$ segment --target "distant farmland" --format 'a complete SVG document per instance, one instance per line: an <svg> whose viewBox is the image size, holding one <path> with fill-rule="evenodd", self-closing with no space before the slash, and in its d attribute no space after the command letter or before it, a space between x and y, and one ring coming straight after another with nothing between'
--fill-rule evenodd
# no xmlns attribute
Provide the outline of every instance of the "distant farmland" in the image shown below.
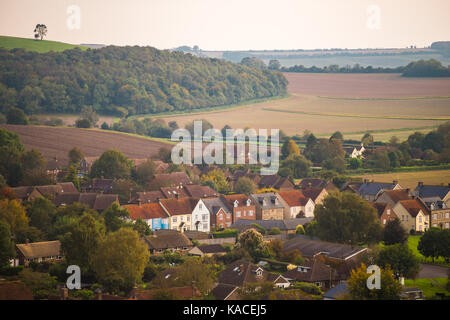
<svg viewBox="0 0 450 320"><path fill-rule="evenodd" d="M94 130L71 128L63 128L32 126L8 125L0 125L2 127L19 135L22 142L25 146L27 150L34 148L42 152L46 159L51 159L55 157L64 164L68 164L68 154L69 150L76 146L82 150L86 156L99 156L105 151L112 148L122 151L128 158L145 158L150 157L158 152L161 147L171 147L171 145L143 138L117 133L100 130Z"/></svg>
<svg viewBox="0 0 450 320"><path fill-rule="evenodd" d="M403 138L416 130L427 131L450 119L450 79L424 78L403 78L397 74L302 74L284 73L289 81L288 89L290 97L283 99L253 104L215 112L207 112L194 115L161 116L167 120L176 120L180 127L195 119L206 119L219 129L227 124L234 128L278 128L289 134L302 134L306 129L318 135L328 135L338 130L352 138L360 138L366 130L373 130L375 138L386 141L394 134Z"/></svg>

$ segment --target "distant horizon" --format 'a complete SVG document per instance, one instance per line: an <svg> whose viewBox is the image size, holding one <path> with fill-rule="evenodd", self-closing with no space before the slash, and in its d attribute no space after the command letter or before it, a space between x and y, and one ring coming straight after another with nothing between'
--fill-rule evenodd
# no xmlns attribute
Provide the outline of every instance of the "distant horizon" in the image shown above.
<svg viewBox="0 0 450 320"><path fill-rule="evenodd" d="M0 16L0 33L16 37L32 38L34 26L40 22L48 26L47 40L76 44L98 44L124 46L128 45L151 46L160 49L171 49L186 45L191 47L195 45L206 51L295 50L331 49L336 48L351 49L404 48L412 46L423 48L434 42L450 38L450 20L448 16L450 0L430 0L426 2L419 0L343 0L338 2L333 0L279 0L275 2L268 0L130 0L126 2L118 0L45 0L38 1L22 0L4 0L1 5Z"/></svg>
<svg viewBox="0 0 450 320"><path fill-rule="evenodd" d="M218 52L229 51L270 51L296 51L301 50L305 51L338 50L378 50L401 49L410 49L410 47L391 46L393 47L366 47L368 48L360 47L349 48L337 47L328 47L307 49L303 48L277 49L279 48L255 49L235 49L231 50L227 49L222 50L218 49L205 49L200 47L200 51ZM91 45L112 46L116 46L123 47L128 46L149 47L153 47L160 50L169 50L178 48L186 46L192 48L196 45L184 44L170 48L159 48L152 45L143 45L133 44L119 45L115 44L95 43L84 42L78 43L72 43L64 41L59 40L55 40L46 38L44 41L51 41L65 43L73 45ZM450 40L438 40L430 43L430 44L423 47L417 47L413 49L417 50L422 49L428 49L432 43L437 42L450 42ZM0 36L7 37L21 38L31 40L36 40L31 37L24 37L9 35L0 34Z"/></svg>

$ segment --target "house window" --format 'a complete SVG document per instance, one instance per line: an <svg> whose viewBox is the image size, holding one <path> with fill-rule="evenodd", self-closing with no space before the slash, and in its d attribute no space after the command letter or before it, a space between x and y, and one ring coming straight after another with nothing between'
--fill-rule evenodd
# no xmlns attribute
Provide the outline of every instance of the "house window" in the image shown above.
<svg viewBox="0 0 450 320"><path fill-rule="evenodd" d="M450 214L449 212L446 212L445 214L445 218L449 218Z"/></svg>
<svg viewBox="0 0 450 320"><path fill-rule="evenodd" d="M410 216L406 216L406 221L408 221L409 217Z"/></svg>
<svg viewBox="0 0 450 320"><path fill-rule="evenodd" d="M172 220L172 222L177 222L177 218L175 216Z"/></svg>
<svg viewBox="0 0 450 320"><path fill-rule="evenodd" d="M237 217L240 217L241 216L241 212L239 211L237 211L236 214Z"/></svg>
<svg viewBox="0 0 450 320"><path fill-rule="evenodd" d="M422 231L422 225L419 225L419 231Z"/></svg>
<svg viewBox="0 0 450 320"><path fill-rule="evenodd" d="M204 223L203 226L203 230L207 230L208 228L208 224Z"/></svg>
<svg viewBox="0 0 450 320"><path fill-rule="evenodd" d="M404 215L402 215L402 221L404 221Z"/></svg>
<svg viewBox="0 0 450 320"><path fill-rule="evenodd" d="M250 210L249 212L249 216L253 216L253 210Z"/></svg>
<svg viewBox="0 0 450 320"><path fill-rule="evenodd" d="M189 223L190 220L190 216L187 216L187 220Z"/></svg>
<svg viewBox="0 0 450 320"><path fill-rule="evenodd" d="M202 215L202 219L203 221L207 221L208 217L208 216L209 215L206 214Z"/></svg>
<svg viewBox="0 0 450 320"><path fill-rule="evenodd" d="M446 222L445 225L445 229L449 229L450 227L450 223L448 222Z"/></svg>
<svg viewBox="0 0 450 320"><path fill-rule="evenodd" d="M220 221L221 220L223 219L223 215L221 213L219 216Z"/></svg>
<svg viewBox="0 0 450 320"><path fill-rule="evenodd" d="M390 211L392 210L388 209L387 211L387 215L390 215Z"/></svg>
<svg viewBox="0 0 450 320"><path fill-rule="evenodd" d="M422 223L422 217L420 215L418 221L419 219L419 223Z"/></svg>
<svg viewBox="0 0 450 320"><path fill-rule="evenodd" d="M433 216L433 220L434 218L436 221L437 217L437 214L434 214Z"/></svg>
<svg viewBox="0 0 450 320"><path fill-rule="evenodd" d="M199 209L202 210L202 204L200 202L199 207Z"/></svg>
<svg viewBox="0 0 450 320"><path fill-rule="evenodd" d="M386 219L383 219L383 224L386 224Z"/></svg>

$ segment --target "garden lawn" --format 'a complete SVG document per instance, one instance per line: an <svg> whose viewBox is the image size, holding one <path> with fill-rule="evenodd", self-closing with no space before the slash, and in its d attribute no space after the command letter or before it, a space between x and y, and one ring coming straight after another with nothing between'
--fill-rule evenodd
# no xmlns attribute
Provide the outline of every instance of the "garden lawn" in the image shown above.
<svg viewBox="0 0 450 320"><path fill-rule="evenodd" d="M405 281L405 287L418 287L422 290L424 295L426 299L431 299L437 293L443 293L449 295L450 293L447 291L445 289L447 278L436 278L430 279L425 278L421 279L415 279L417 280L407 279Z"/></svg>
<svg viewBox="0 0 450 320"><path fill-rule="evenodd" d="M431 258L427 258L422 255L417 248L421 237L420 235L410 235L407 242L408 246L419 260L421 263L425 263L445 266L450 267L449 263L445 263L445 260L441 257L434 259L434 262Z"/></svg>

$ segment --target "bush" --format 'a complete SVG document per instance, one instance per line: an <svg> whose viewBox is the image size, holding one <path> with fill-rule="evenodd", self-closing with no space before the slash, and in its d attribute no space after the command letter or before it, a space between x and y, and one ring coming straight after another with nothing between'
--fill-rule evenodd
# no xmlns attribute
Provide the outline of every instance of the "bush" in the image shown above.
<svg viewBox="0 0 450 320"><path fill-rule="evenodd" d="M89 120L87 119L78 119L77 121L76 119L75 126L78 128L91 128L91 124Z"/></svg>
<svg viewBox="0 0 450 320"><path fill-rule="evenodd" d="M89 300L93 299L95 295L94 292L88 289L79 289L81 290L77 290L73 291L72 296L76 298L79 298L83 300Z"/></svg>
<svg viewBox="0 0 450 320"><path fill-rule="evenodd" d="M269 231L269 235L277 235L281 234L281 232L279 228L275 227L273 228Z"/></svg>
<svg viewBox="0 0 450 320"><path fill-rule="evenodd" d="M267 234L266 233L266 229L258 224L256 223L252 223L251 226L255 228L257 231L263 235Z"/></svg>
<svg viewBox="0 0 450 320"><path fill-rule="evenodd" d="M317 286L314 284L307 283L303 282L298 282L294 284L294 288L299 289L305 292L306 293L314 295L322 295L323 293L321 289Z"/></svg>
<svg viewBox="0 0 450 320"><path fill-rule="evenodd" d="M213 232L213 237L216 238L222 238L237 237L238 233L238 231L237 230L229 229L224 229L223 231L219 231Z"/></svg>
<svg viewBox="0 0 450 320"><path fill-rule="evenodd" d="M24 268L24 266L17 266L13 267L9 266L4 268L3 267L0 271L0 274L4 276L15 276L19 274Z"/></svg>

